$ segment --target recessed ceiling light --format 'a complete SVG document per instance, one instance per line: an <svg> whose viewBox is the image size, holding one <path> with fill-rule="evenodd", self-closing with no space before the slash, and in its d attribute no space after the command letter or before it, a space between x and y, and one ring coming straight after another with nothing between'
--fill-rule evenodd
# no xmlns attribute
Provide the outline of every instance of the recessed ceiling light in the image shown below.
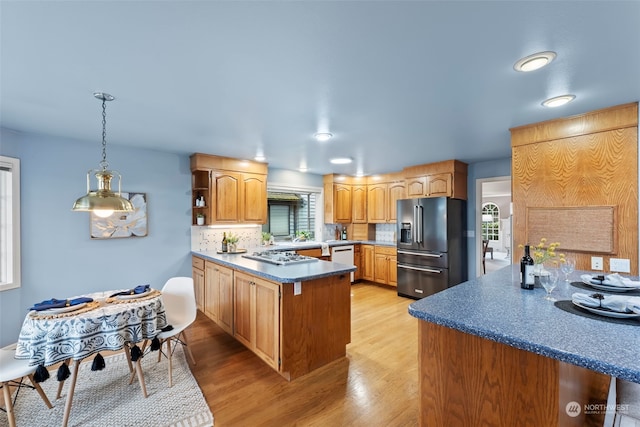
<svg viewBox="0 0 640 427"><path fill-rule="evenodd" d="M319 132L314 135L314 136L318 142L323 142L327 141L333 137L333 136L331 133L327 132Z"/></svg>
<svg viewBox="0 0 640 427"><path fill-rule="evenodd" d="M566 104L574 100L575 99L575 95L563 95L561 96L554 97L546 100L541 103L543 106L551 108L558 107Z"/></svg>
<svg viewBox="0 0 640 427"><path fill-rule="evenodd" d="M546 52L541 52L530 55L519 60L515 63L513 68L517 71L522 72L528 72L536 70L541 68L547 65L553 61L557 56L555 52L549 51L544 51Z"/></svg>
<svg viewBox="0 0 640 427"><path fill-rule="evenodd" d="M308 168L303 166L302 166L297 169L301 172L307 172L308 170Z"/></svg>
<svg viewBox="0 0 640 427"><path fill-rule="evenodd" d="M341 158L336 158L330 159L330 162L333 164L348 164L352 162L352 159L347 157L343 157Z"/></svg>

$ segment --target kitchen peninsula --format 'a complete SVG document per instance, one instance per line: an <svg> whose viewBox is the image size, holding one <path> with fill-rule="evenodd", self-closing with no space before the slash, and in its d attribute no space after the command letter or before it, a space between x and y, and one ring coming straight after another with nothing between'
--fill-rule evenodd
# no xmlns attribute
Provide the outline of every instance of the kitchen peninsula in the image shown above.
<svg viewBox="0 0 640 427"><path fill-rule="evenodd" d="M239 254L220 254L214 251L192 252L195 285L202 288L204 304L200 308L226 331L254 352L287 380L292 380L346 355L346 345L351 341L351 328L350 273L357 267L319 260L288 265L278 265L246 258Z"/></svg>
<svg viewBox="0 0 640 427"><path fill-rule="evenodd" d="M530 291L519 288L519 265L512 265L412 303L408 312L419 320L419 363L420 425L496 425L567 426L602 425L611 375L640 384L640 325L639 321L617 322L562 310L560 300L570 300L573 292L589 292L561 280L553 295L559 302L554 303L544 299L545 291L540 288ZM572 402L577 402L579 413L566 410ZM586 413L585 408L603 405L594 413ZM575 272L574 277L578 278L581 272Z"/></svg>

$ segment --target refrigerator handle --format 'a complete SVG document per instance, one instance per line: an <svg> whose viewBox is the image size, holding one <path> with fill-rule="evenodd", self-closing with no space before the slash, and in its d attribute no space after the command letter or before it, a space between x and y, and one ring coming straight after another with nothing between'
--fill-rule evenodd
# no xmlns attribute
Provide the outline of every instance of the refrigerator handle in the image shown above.
<svg viewBox="0 0 640 427"><path fill-rule="evenodd" d="M417 212L418 206L414 204L413 219L413 228L412 232L413 234L412 238L414 243L418 243L418 231Z"/></svg>
<svg viewBox="0 0 640 427"><path fill-rule="evenodd" d="M423 233L424 233L423 228L423 208L420 204L419 207L418 214L419 234L420 232L419 239L419 243L423 243L424 236Z"/></svg>

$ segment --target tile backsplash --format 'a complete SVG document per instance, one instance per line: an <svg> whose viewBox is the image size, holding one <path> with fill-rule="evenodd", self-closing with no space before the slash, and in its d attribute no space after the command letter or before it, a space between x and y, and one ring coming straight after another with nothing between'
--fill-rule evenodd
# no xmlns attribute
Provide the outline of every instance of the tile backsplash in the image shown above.
<svg viewBox="0 0 640 427"><path fill-rule="evenodd" d="M241 227L199 226L191 226L191 251L213 251L220 250L224 232L230 232L239 237L238 248L255 248L260 247L262 227L258 225ZM376 224L375 229L375 241L391 243L395 242L396 230L396 224ZM322 240L330 240L334 239L335 228L337 224L324 224L322 231ZM337 225L341 229L341 225Z"/></svg>
<svg viewBox="0 0 640 427"><path fill-rule="evenodd" d="M205 226L191 226L191 251L213 251L220 250L224 232L228 233L230 232L239 237L238 248L255 248L261 245L261 231L262 229L260 225L240 227L235 226L226 228L217 226L213 227Z"/></svg>

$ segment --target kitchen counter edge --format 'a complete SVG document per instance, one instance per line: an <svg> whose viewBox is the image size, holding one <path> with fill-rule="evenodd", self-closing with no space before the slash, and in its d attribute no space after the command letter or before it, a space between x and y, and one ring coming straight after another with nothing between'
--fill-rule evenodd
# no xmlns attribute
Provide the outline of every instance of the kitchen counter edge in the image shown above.
<svg viewBox="0 0 640 427"><path fill-rule="evenodd" d="M356 271L356 267L343 264L320 260L312 262L289 265L277 265L245 258L240 254L221 254L211 251L191 251L192 255L241 271L246 272L265 279L281 283L290 283L313 280L340 274L344 274Z"/></svg>
<svg viewBox="0 0 640 427"><path fill-rule="evenodd" d="M519 265L511 265L494 272L463 283L410 304L408 311L415 318L541 355L640 384L640 360L638 356L640 325L622 325L576 315L562 310L544 298L545 289L523 290L519 287ZM559 300L570 300L573 292L589 292L561 282L552 295ZM573 275L574 279L585 272L576 271Z"/></svg>

